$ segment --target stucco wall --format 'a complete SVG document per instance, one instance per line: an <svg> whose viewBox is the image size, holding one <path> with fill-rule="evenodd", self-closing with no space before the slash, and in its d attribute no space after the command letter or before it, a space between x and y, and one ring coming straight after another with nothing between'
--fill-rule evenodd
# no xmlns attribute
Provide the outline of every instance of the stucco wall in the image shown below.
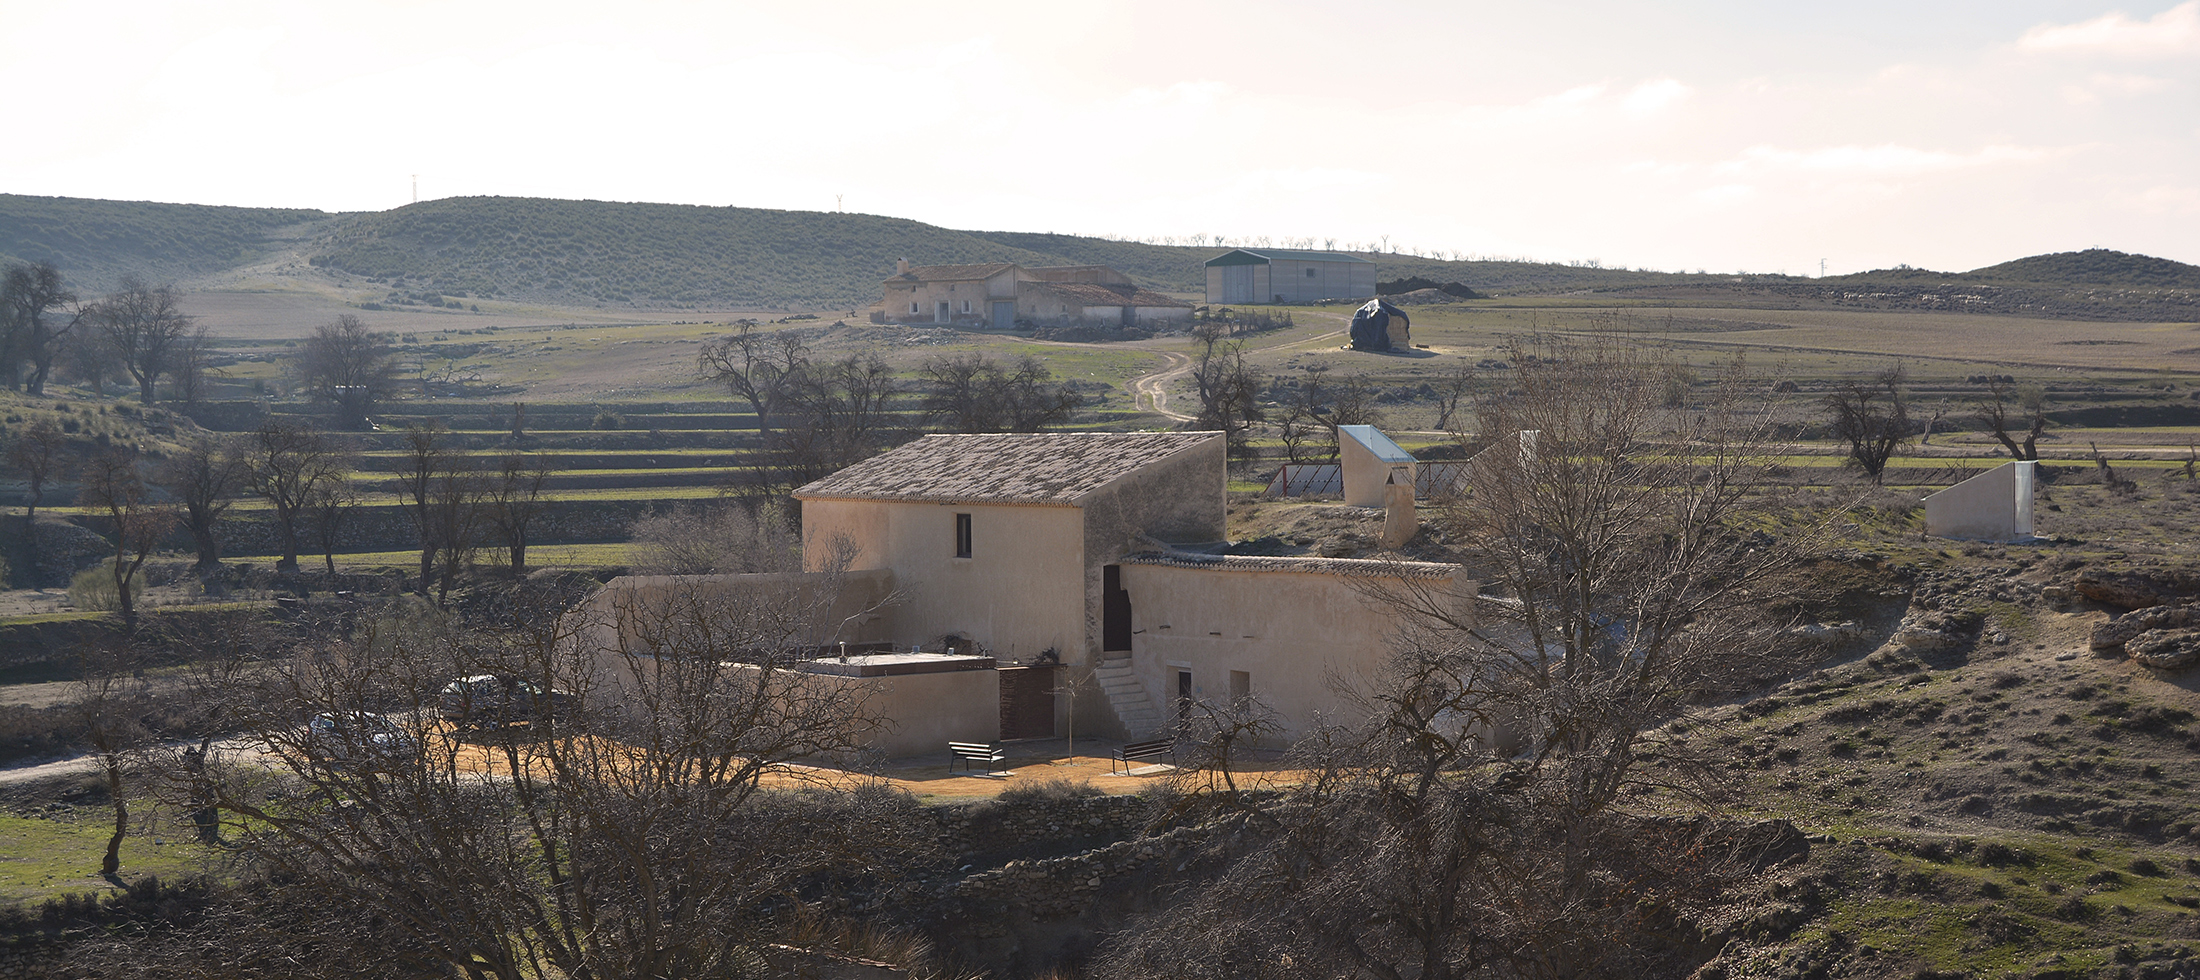
<svg viewBox="0 0 2200 980"><path fill-rule="evenodd" d="M1403 462L1390 462L1380 459L1364 445L1352 438L1338 438L1339 455L1345 503L1352 506L1381 507L1386 503L1385 486L1389 483L1394 469L1403 470L1403 482L1410 487L1413 483L1415 463L1409 459Z"/></svg>
<svg viewBox="0 0 2200 980"><path fill-rule="evenodd" d="M1927 532L1933 536L1959 539L2008 542L2029 539L2033 534L2033 461L2013 461L1925 497Z"/></svg>
<svg viewBox="0 0 2200 980"><path fill-rule="evenodd" d="M1284 730L1278 740L1296 738L1321 716L1343 721L1356 708L1331 690L1332 673L1360 691L1367 691L1395 648L1396 614L1354 588L1359 580L1338 575L1287 571L1202 569L1135 564L1122 566L1122 580L1132 599L1133 669L1155 702L1172 711L1179 668L1192 671L1194 697L1223 704L1231 697L1231 670L1249 674L1251 695L1275 713Z"/></svg>
<svg viewBox="0 0 2200 980"><path fill-rule="evenodd" d="M915 320L929 322L935 319L938 302L949 302L950 317L990 318L990 299L1013 299L1017 292L1015 270L1010 268L983 281L928 282L889 282L884 286L883 308L888 318L901 321ZM909 308L912 301L917 302L917 309L913 314ZM970 310L962 309L965 303L969 304Z"/></svg>
<svg viewBox="0 0 2200 980"><path fill-rule="evenodd" d="M863 699L866 713L881 721L881 727L867 739L868 748L890 758L945 754L947 741L993 741L999 737L999 672L988 669L864 678L815 675L820 683L850 687Z"/></svg>
<svg viewBox="0 0 2200 980"><path fill-rule="evenodd" d="M844 534L859 548L852 567L891 569L903 599L888 616L890 639L901 645L930 644L943 635L955 633L977 641L984 651L1006 660L1028 660L1051 646L1067 657L1084 646L1082 570L1085 560L1081 511L1075 507L916 503L864 500L815 499L804 502L804 550L815 559L834 535ZM955 514L972 514L972 558L955 557Z"/></svg>

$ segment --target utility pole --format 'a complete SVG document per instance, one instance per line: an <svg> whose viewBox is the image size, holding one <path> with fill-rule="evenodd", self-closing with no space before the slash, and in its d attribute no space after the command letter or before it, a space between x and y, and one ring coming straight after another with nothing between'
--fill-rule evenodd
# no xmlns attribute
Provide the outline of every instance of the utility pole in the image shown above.
<svg viewBox="0 0 2200 980"><path fill-rule="evenodd" d="M1821 258L1819 261L1820 272L1819 273L1819 278L1824 278L1826 274L1827 263L1827 259Z"/></svg>
<svg viewBox="0 0 2200 980"><path fill-rule="evenodd" d="M412 203L418 204L418 174L412 174Z"/></svg>

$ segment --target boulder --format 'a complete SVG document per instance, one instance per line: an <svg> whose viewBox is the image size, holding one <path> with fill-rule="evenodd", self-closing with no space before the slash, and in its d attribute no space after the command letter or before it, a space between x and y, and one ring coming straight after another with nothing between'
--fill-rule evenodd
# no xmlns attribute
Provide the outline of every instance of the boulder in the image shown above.
<svg viewBox="0 0 2200 980"><path fill-rule="evenodd" d="M2090 635L2090 645L2094 650L2106 652L2126 649L2131 640L2149 631L2177 629L2200 626L2200 605L2159 605L2137 610L2096 626Z"/></svg>
<svg viewBox="0 0 2200 980"><path fill-rule="evenodd" d="M2133 661L2151 669L2166 671L2182 670L2200 661L2200 629L2156 629L2141 633L2127 642L2126 649Z"/></svg>
<svg viewBox="0 0 2200 980"><path fill-rule="evenodd" d="M2140 609L2200 598L2200 569L2157 569L2155 570L2118 572L2090 570L2078 574L2072 586L2077 593L2089 599L2125 609Z"/></svg>

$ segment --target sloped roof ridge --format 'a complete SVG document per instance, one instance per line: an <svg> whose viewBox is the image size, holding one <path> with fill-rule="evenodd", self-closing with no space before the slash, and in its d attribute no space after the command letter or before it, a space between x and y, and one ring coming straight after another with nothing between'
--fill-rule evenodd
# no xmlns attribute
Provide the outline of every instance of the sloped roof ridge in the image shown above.
<svg viewBox="0 0 2200 980"><path fill-rule="evenodd" d="M1218 439L1220 432L1073 432L1024 434L1018 433L932 434L801 487L794 494L802 498L872 499L911 502L978 502L1073 506L1124 474Z"/></svg>

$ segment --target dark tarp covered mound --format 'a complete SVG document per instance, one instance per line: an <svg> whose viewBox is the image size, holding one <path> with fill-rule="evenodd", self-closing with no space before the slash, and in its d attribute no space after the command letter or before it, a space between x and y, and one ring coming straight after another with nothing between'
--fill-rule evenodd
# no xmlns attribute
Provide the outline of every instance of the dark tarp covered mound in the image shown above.
<svg viewBox="0 0 2200 980"><path fill-rule="evenodd" d="M1410 319L1402 309L1378 297L1370 301L1355 312L1350 328L1351 349L1366 351L1388 351L1393 349L1391 322L1394 317L1402 327L1409 327Z"/></svg>

